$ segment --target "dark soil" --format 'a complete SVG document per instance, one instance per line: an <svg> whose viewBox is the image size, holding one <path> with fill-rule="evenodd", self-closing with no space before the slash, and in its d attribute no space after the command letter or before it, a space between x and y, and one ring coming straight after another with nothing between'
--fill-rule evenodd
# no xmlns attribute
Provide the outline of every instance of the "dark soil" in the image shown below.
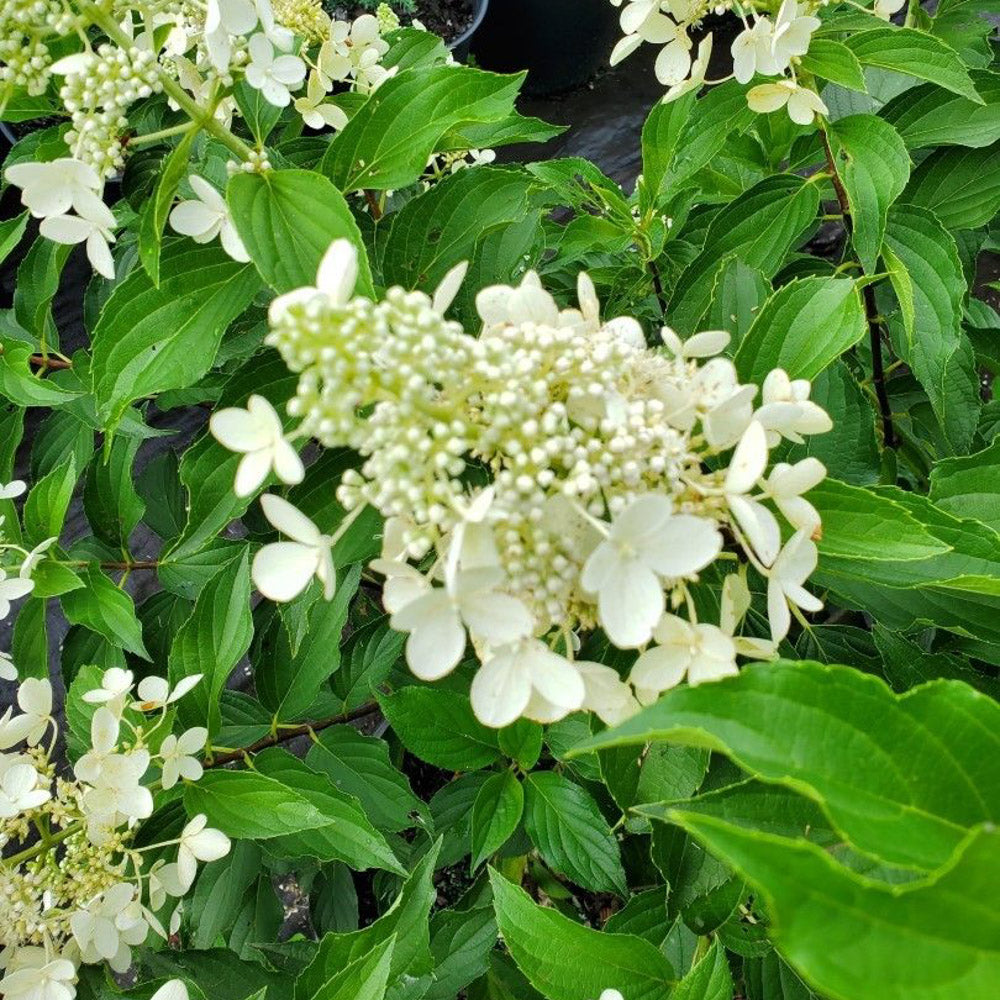
<svg viewBox="0 0 1000 1000"><path fill-rule="evenodd" d="M403 24L409 24L415 17L431 32L440 36L448 43L457 37L471 25L474 17L474 0L389 0L390 5L400 17ZM335 3L331 8L335 16L352 19L364 13L374 12L378 0L369 0L369 2Z"/></svg>

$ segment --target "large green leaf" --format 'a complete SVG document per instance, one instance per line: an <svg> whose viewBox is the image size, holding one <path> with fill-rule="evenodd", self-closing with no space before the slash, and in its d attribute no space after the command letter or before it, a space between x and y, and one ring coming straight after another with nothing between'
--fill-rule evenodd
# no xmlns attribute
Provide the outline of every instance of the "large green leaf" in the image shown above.
<svg viewBox="0 0 1000 1000"><path fill-rule="evenodd" d="M433 966L430 950L429 915L437 897L433 876L440 846L439 841L414 867L393 904L381 917L363 929L345 933L328 933L321 941L314 958L295 983L295 1000L308 1000L336 971L370 952L394 936L396 940L391 963L390 982L404 972L414 976L430 972Z"/></svg>
<svg viewBox="0 0 1000 1000"><path fill-rule="evenodd" d="M137 269L114 288L93 331L92 382L101 424L106 430L115 428L133 400L190 385L212 367L222 336L229 323L246 308L259 286L259 278L251 266L233 261L217 246L195 246L180 240L161 254L159 287L155 286L146 271Z"/></svg>
<svg viewBox="0 0 1000 1000"><path fill-rule="evenodd" d="M890 211L885 236L886 256L898 261L902 268L890 268L890 275L901 303L912 302L913 327L907 330L904 310L903 336L896 338L898 351L924 389L953 453L961 454L967 449L977 428L980 401L973 348L961 329L962 301L966 288L962 266L954 240L932 213L924 208L896 203Z"/></svg>
<svg viewBox="0 0 1000 1000"><path fill-rule="evenodd" d="M604 989L613 988L621 991L626 1000L664 1000L674 976L670 963L652 943L634 935L601 932L582 925L554 910L536 905L524 891L495 872L490 872L498 924L505 943L518 966L534 987L550 1000L594 1000Z"/></svg>
<svg viewBox="0 0 1000 1000"><path fill-rule="evenodd" d="M793 280L782 286L764 304L740 343L734 360L742 381L761 384L768 373L776 366L785 369L792 378L812 379L862 338L868 329L858 286L848 278L808 277Z"/></svg>
<svg viewBox="0 0 1000 1000"><path fill-rule="evenodd" d="M732 1000L733 984L725 949L716 938L707 952L678 984L671 994L671 1000Z"/></svg>
<svg viewBox="0 0 1000 1000"><path fill-rule="evenodd" d="M227 198L237 230L253 261L264 280L279 293L315 284L319 263L331 243L338 238L346 238L356 247L359 257L358 293L372 295L372 280L360 231L342 194L325 176L308 170L283 169L261 174L238 174L231 179L227 188Z"/></svg>
<svg viewBox="0 0 1000 1000"><path fill-rule="evenodd" d="M709 227L702 252L683 272L672 297L668 317L671 326L685 334L694 332L710 306L714 276L729 255L735 255L747 265L758 269L767 277L771 277L779 270L785 257L815 218L819 203L818 184L792 175L782 174L767 178L728 205L714 217Z"/></svg>
<svg viewBox="0 0 1000 1000"><path fill-rule="evenodd" d="M936 151L922 161L914 172L904 196L906 202L929 209L945 227L951 230L976 228L988 224L1000 210L1000 141L989 146L977 148L947 148Z"/></svg>
<svg viewBox="0 0 1000 1000"><path fill-rule="evenodd" d="M142 630L136 615L132 598L103 573L96 563L76 571L84 585L62 595L61 604L64 615L70 623L80 625L102 636L114 645L147 659L148 654L143 643Z"/></svg>
<svg viewBox="0 0 1000 1000"><path fill-rule="evenodd" d="M484 167L459 172L439 182L426 192L410 201L388 219L385 237L380 231L380 265L385 283L431 291L450 268L462 261L476 258L488 233L496 227L508 227L529 212L529 194L537 182L525 172L516 168ZM512 273L499 273L485 276L488 284L501 283L513 279Z"/></svg>
<svg viewBox="0 0 1000 1000"><path fill-rule="evenodd" d="M398 189L413 183L425 169L429 157L444 134L458 125L500 121L514 113L514 102L524 75L504 76L460 66L435 66L404 70L385 82L363 105L331 143L321 163L321 169L341 191Z"/></svg>
<svg viewBox="0 0 1000 1000"><path fill-rule="evenodd" d="M324 730L310 748L305 760L312 769L325 773L341 790L358 798L373 823L382 830L397 831L412 826L423 805L413 792L405 775L391 764L388 745L382 740L362 734L351 726L339 725Z"/></svg>
<svg viewBox="0 0 1000 1000"><path fill-rule="evenodd" d="M894 488L871 490L827 480L808 495L824 519L824 537L819 541L820 560L813 577L818 585L831 589L845 606L862 608L887 627L904 630L919 622L997 643L1000 639L1000 534L979 521L957 518L919 495ZM882 522L882 536L872 529L866 550L863 535L858 538L852 520L861 515L872 525Z"/></svg>
<svg viewBox="0 0 1000 1000"><path fill-rule="evenodd" d="M584 788L554 771L534 772L526 778L525 825L531 839L549 865L564 873L574 882L593 891L614 893L627 898L627 886L618 843L592 796Z"/></svg>
<svg viewBox="0 0 1000 1000"><path fill-rule="evenodd" d="M933 84L927 84L904 91L884 106L879 113L895 127L909 149L945 145L959 145L973 147L988 146L1000 139L1000 74L973 70L971 76L978 92L985 103L978 103L968 98L952 94Z"/></svg>
<svg viewBox="0 0 1000 1000"><path fill-rule="evenodd" d="M503 771L488 778L479 790L473 807L471 819L471 836L472 870L476 869L480 863L500 848L516 830L521 820L524 806L524 788L512 771Z"/></svg>
<svg viewBox="0 0 1000 1000"><path fill-rule="evenodd" d="M574 752L663 740L707 747L724 752L759 778L788 785L819 802L837 829L859 850L896 865L930 869L946 862L971 827L1000 817L1000 705L959 682L929 684L897 696L880 680L850 668L784 661L744 667L740 675L712 685L675 689L622 725L592 738Z"/></svg>
<svg viewBox="0 0 1000 1000"><path fill-rule="evenodd" d="M833 1000L952 1000L995 996L1000 989L1000 918L989 902L1000 889L1000 832L978 831L956 846L956 854L941 872L921 881L893 887L861 877L840 866L818 846L747 830L707 816L676 811L671 817L739 871L762 892L773 919L769 934L786 959L818 990Z"/></svg>
<svg viewBox="0 0 1000 1000"><path fill-rule="evenodd" d="M294 655L284 641L278 642L255 668L255 680L259 700L274 712L274 717L280 724L296 721L308 712L325 682L340 668L340 641L360 578L361 564L356 564L338 578L336 591L332 600L315 600L303 620L304 634Z"/></svg>
<svg viewBox="0 0 1000 1000"><path fill-rule="evenodd" d="M864 93L867 89L862 67L856 55L844 43L825 38L815 38L810 41L808 52L801 57L801 64L804 69L813 74L838 85Z"/></svg>
<svg viewBox="0 0 1000 1000"><path fill-rule="evenodd" d="M849 35L845 42L862 64L892 71L928 81L980 104L983 103L960 57L950 46L931 35L913 28L884 27Z"/></svg>
<svg viewBox="0 0 1000 1000"><path fill-rule="evenodd" d="M382 1000L386 991L396 939L394 935L383 941L377 942L369 953L359 957L343 968L338 970L312 994L313 1000Z"/></svg>
<svg viewBox="0 0 1000 1000"><path fill-rule="evenodd" d="M467 697L446 690L414 685L405 687L390 695L380 696L379 702L387 719L406 748L429 763L439 767L456 770L470 770L486 766L500 758L497 732L482 725L474 716Z"/></svg>
<svg viewBox="0 0 1000 1000"><path fill-rule="evenodd" d="M198 674L202 675L202 680L178 705L179 716L186 726L206 726L213 735L221 724L219 701L229 675L249 648L253 633L250 603L250 583L249 554L245 548L242 555L225 565L200 592L190 617L176 634L170 647L169 662L169 678L173 685L183 678Z"/></svg>
<svg viewBox="0 0 1000 1000"><path fill-rule="evenodd" d="M830 125L834 141L835 165L847 194L851 212L852 242L866 273L875 272L886 225L888 209L905 189L910 173L910 158L903 140L891 125L874 115L852 115L838 120Z"/></svg>
<svg viewBox="0 0 1000 1000"><path fill-rule="evenodd" d="M321 860L341 860L358 869L373 867L399 872L400 867L384 838L371 824L356 799L339 791L326 776L315 772L283 750L271 749L258 755L255 761L256 771L211 770L185 789L185 804L190 814L205 813L211 824L234 838L266 841L268 850L280 856L293 858L312 857Z"/></svg>
<svg viewBox="0 0 1000 1000"><path fill-rule="evenodd" d="M943 460L937 463L931 473L930 484L930 499L941 509L961 518L975 518L1000 531L1000 439L989 447L970 456Z"/></svg>

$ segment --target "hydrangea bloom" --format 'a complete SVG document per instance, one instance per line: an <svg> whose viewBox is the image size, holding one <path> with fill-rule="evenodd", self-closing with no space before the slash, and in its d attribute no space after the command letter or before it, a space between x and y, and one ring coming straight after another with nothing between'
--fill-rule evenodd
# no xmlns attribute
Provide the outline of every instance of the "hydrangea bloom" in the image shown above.
<svg viewBox="0 0 1000 1000"><path fill-rule="evenodd" d="M379 303L352 294L359 266L351 243L335 241L320 265L316 285L291 291L272 302L268 339L300 379L288 413L300 420L296 431L330 447L351 447L364 457L360 471L345 473L337 495L350 516L331 537L275 495L264 496L265 515L290 541L268 544L256 556L253 577L264 594L284 601L298 594L316 574L332 592L331 547L356 513L369 504L387 518L384 552L371 568L385 577L384 599L393 627L409 633L406 658L415 675L432 681L454 670L470 646L479 664L470 688L473 708L484 724L501 727L522 716L549 722L583 707L617 721L686 675L692 684L731 674L740 655L770 655L771 647L737 645L739 623L748 608L731 603L720 625L698 622L691 589L720 555L745 561L770 580L770 610L775 641L787 632L788 603L816 608L819 602L800 587L808 572L808 547L781 550L781 516L807 537L819 531L818 516L803 495L826 472L816 460L768 469L772 439L825 430L829 419L808 397L808 385L771 373L763 407L755 411L756 386L741 384L732 362L719 354L729 342L726 333L712 330L684 340L665 328L660 348L649 348L641 325L629 316L603 322L593 285L584 273L578 281L579 308L561 309L531 271L518 286L486 287L476 297L482 328L477 338L444 316L464 272L455 268L433 296L392 287ZM644 650L629 682L599 665L574 662L577 634L599 628L619 648ZM473 473L487 472L490 485L469 491ZM673 614L683 606L690 621Z"/></svg>

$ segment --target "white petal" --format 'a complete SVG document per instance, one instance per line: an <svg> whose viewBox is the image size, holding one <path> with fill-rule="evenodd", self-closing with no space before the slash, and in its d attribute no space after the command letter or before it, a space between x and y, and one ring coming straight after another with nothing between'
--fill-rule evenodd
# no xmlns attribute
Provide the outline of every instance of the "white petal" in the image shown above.
<svg viewBox="0 0 1000 1000"><path fill-rule="evenodd" d="M330 244L320 263L317 275L317 288L328 295L334 303L343 304L349 301L352 295L357 281L359 264L357 251L352 243L345 239L339 239Z"/></svg>
<svg viewBox="0 0 1000 1000"><path fill-rule="evenodd" d="M271 469L271 452L264 450L246 453L238 464L234 485L234 491L237 497L246 497L252 495L266 480Z"/></svg>
<svg viewBox="0 0 1000 1000"><path fill-rule="evenodd" d="M114 261L107 240L100 232L94 232L88 237L86 245L88 259L97 272L109 280L113 280L115 276Z"/></svg>
<svg viewBox="0 0 1000 1000"><path fill-rule="evenodd" d="M689 647L670 645L668 646L655 646L641 654L629 675L629 679L635 687L657 692L666 691L678 685L682 681L691 661L691 653Z"/></svg>
<svg viewBox="0 0 1000 1000"><path fill-rule="evenodd" d="M94 224L77 216L67 215L56 215L42 220L39 229L42 236L62 244L75 244L85 241L94 231Z"/></svg>
<svg viewBox="0 0 1000 1000"><path fill-rule="evenodd" d="M266 545L256 553L252 566L252 578L259 592L271 600L282 602L290 601L306 588L317 569L316 549L293 542L280 542Z"/></svg>
<svg viewBox="0 0 1000 1000"><path fill-rule="evenodd" d="M767 464L768 452L766 434L762 425L756 421L751 421L735 450L729 464L724 487L727 493L745 493L752 489L763 474Z"/></svg>
<svg viewBox="0 0 1000 1000"><path fill-rule="evenodd" d="M772 575L768 583L767 601L768 615L772 640L777 643L787 635L791 619L784 592L779 581Z"/></svg>
<svg viewBox="0 0 1000 1000"><path fill-rule="evenodd" d="M670 578L682 578L690 576L706 566L716 558L722 547L722 538L713 521L692 515L676 515L668 520L660 529L655 537L647 543L642 553L644 561L662 576Z"/></svg>
<svg viewBox="0 0 1000 1000"><path fill-rule="evenodd" d="M521 716L531 696L532 687L529 673L518 659L516 651L505 650L489 659L478 669L471 683L470 694L471 704L478 721L495 729L508 725Z"/></svg>
<svg viewBox="0 0 1000 1000"><path fill-rule="evenodd" d="M654 626L664 612L665 600L661 585L654 573L638 562L620 563L614 572L605 581L598 596L598 611L601 624L609 638L619 648L638 647L649 641Z"/></svg>
<svg viewBox="0 0 1000 1000"><path fill-rule="evenodd" d="M442 315L446 312L452 303L459 290L468 270L468 261L464 261L451 268L439 284L434 294L432 303L435 311Z"/></svg>
<svg viewBox="0 0 1000 1000"><path fill-rule="evenodd" d="M728 497L729 508L743 531L754 551L765 566L771 566L778 554L781 545L780 530L776 519L769 509L757 502L741 496L732 495Z"/></svg>
<svg viewBox="0 0 1000 1000"><path fill-rule="evenodd" d="M249 452L267 448L271 439L271 433L264 423L247 410L234 407L228 407L213 413L209 422L209 428L212 434L224 447L236 452Z"/></svg>
<svg viewBox="0 0 1000 1000"><path fill-rule="evenodd" d="M553 652L541 643L533 643L529 652L525 653L525 662L530 672L533 688L550 703L566 711L572 711L582 707L586 694L586 688L582 677L574 665L564 657Z"/></svg>
<svg viewBox="0 0 1000 1000"><path fill-rule="evenodd" d="M172 210L169 217L170 226L178 233L192 237L212 235L207 238L213 237L221 224L219 213L208 208L203 202L196 200L188 200L178 203Z"/></svg>
<svg viewBox="0 0 1000 1000"><path fill-rule="evenodd" d="M265 494L259 499L266 518L278 531L296 541L308 546L316 546L320 544L322 536L313 522L289 502L274 494Z"/></svg>

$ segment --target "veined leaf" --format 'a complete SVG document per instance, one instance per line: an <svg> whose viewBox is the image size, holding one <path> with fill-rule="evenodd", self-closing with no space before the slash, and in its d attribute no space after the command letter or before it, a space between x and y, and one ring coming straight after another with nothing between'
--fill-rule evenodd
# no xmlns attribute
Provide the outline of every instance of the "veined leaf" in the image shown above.
<svg viewBox="0 0 1000 1000"><path fill-rule="evenodd" d="M326 177L309 170L281 169L262 174L238 174L231 179L227 188L227 198L237 230L261 276L279 293L303 286L314 286L320 261L332 242L339 238L347 238L359 252L358 294L372 295L373 289L371 275L360 231L342 194Z"/></svg>
<svg viewBox="0 0 1000 1000"><path fill-rule="evenodd" d="M875 115L852 115L832 123L830 127L835 143L836 168L846 191L851 211L852 241L865 272L870 274L875 271L886 226L888 209L904 190L910 175L910 158L903 140L891 125Z"/></svg>
<svg viewBox="0 0 1000 1000"><path fill-rule="evenodd" d="M193 246L181 240L161 255L159 288L144 270L136 270L113 289L94 330L91 374L102 428L113 431L129 404L137 399L193 383L211 367L225 328L250 302L260 283L251 266L233 261L218 246Z"/></svg>
<svg viewBox="0 0 1000 1000"><path fill-rule="evenodd" d="M959 55L949 46L934 36L913 28L884 27L859 32L848 37L845 43L863 65L882 68L928 81L964 97L978 104L983 103Z"/></svg>
<svg viewBox="0 0 1000 1000"><path fill-rule="evenodd" d="M502 846L515 831L521 820L524 804L524 790L514 773L508 770L489 777L479 790L472 810L471 825L472 866L473 871L488 857Z"/></svg>
<svg viewBox="0 0 1000 1000"><path fill-rule="evenodd" d="M905 193L906 202L929 209L946 229L952 230L977 228L990 222L1000 211L1000 140L990 146L970 149L946 148L933 152L916 168Z"/></svg>
<svg viewBox="0 0 1000 1000"><path fill-rule="evenodd" d="M514 111L514 102L524 75L505 76L458 66L433 66L404 70L385 82L363 105L331 143L320 168L343 193L364 189L384 190L403 188L418 179L441 136L458 125L497 121L509 117Z"/></svg>
<svg viewBox="0 0 1000 1000"><path fill-rule="evenodd" d="M853 874L815 845L745 830L714 818L677 811L671 817L734 867L763 893L774 921L770 933L785 958L824 995L839 1000L949 1000L994 995L1000 987L1000 918L985 902L1000 890L1000 832L980 829L963 840L942 871L923 881L892 887Z"/></svg>
<svg viewBox="0 0 1000 1000"><path fill-rule="evenodd" d="M629 1000L662 1000L668 993L674 974L669 962L652 943L634 935L602 932L583 926L552 909L536 905L523 890L491 870L491 879L498 924L503 940L518 966L534 987L550 1000L592 1000L607 988L620 989Z"/></svg>
<svg viewBox="0 0 1000 1000"><path fill-rule="evenodd" d="M833 83L864 93L867 89L861 64L854 52L841 42L826 38L816 38L811 40L808 52L801 57L801 65L805 70Z"/></svg>
<svg viewBox="0 0 1000 1000"><path fill-rule="evenodd" d="M951 94L932 84L927 84L904 91L884 106L880 113L899 133L908 147L912 149L930 146L955 145L974 147L988 146L1000 139L1000 74L985 71L973 70L970 75L984 103L975 102L967 97Z"/></svg>
<svg viewBox="0 0 1000 1000"><path fill-rule="evenodd" d="M859 291L855 283L848 278L810 277L792 281L782 286L767 299L740 343L734 360L742 381L760 384L772 369L778 367L785 369L792 378L812 379L863 337L868 329Z"/></svg>
<svg viewBox="0 0 1000 1000"><path fill-rule="evenodd" d="M851 668L783 661L743 667L740 675L714 684L672 690L628 721L579 745L573 754L601 748L666 740L720 750L761 779L787 785L818 801L835 826L857 849L896 865L930 869L945 863L972 827L1000 816L1000 705L963 684L954 682L930 683L897 697L882 681Z"/></svg>

